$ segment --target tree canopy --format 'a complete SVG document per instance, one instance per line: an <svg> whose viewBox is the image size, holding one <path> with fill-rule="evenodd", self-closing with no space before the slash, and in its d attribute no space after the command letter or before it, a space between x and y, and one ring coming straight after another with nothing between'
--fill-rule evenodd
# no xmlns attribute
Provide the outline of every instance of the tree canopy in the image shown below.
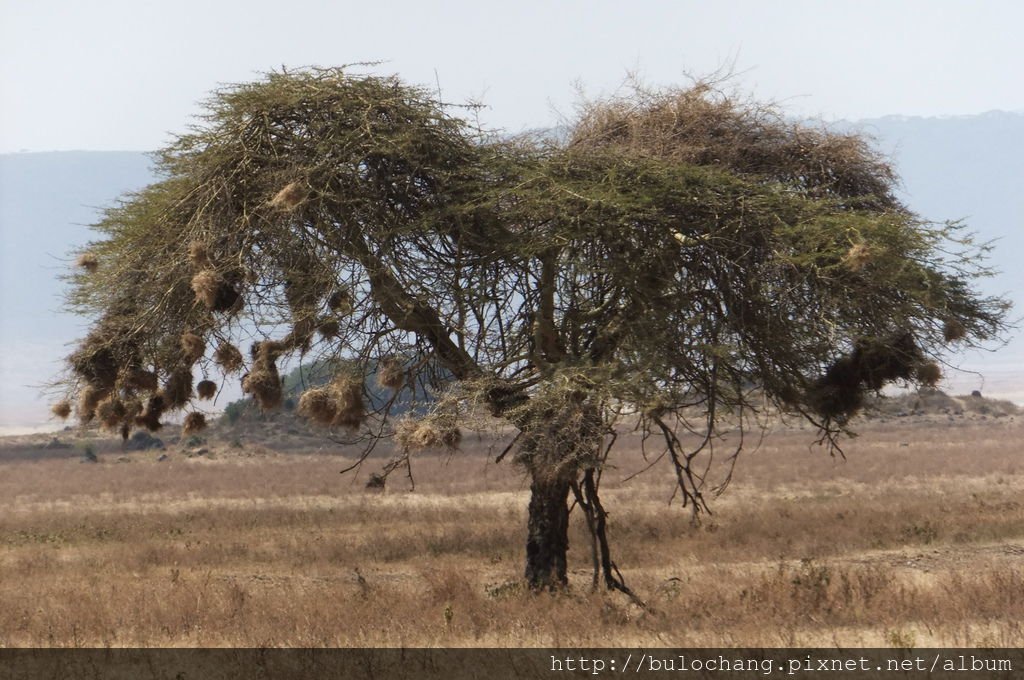
<svg viewBox="0 0 1024 680"><path fill-rule="evenodd" d="M598 490L602 466L624 422L658 441L671 460L683 501L699 513L705 506L704 481L695 456L715 443L722 421L766 405L808 418L834 446L867 393L893 381L934 385L942 353L951 343L977 344L1002 332L1008 304L975 291L984 251L958 224L931 224L896 199L896 174L863 138L788 121L780 112L700 83L687 88L647 90L587 103L563 139L509 138L478 129L432 93L396 79L335 69L280 72L214 93L199 124L158 154L161 180L110 208L96 227L102 236L82 251L69 300L73 308L94 318L92 329L70 356L66 382L81 421L99 420L127 436L132 427L159 428L165 412L191 406L217 379L244 371L242 388L267 410L281 403L280 360L289 355L343 360L333 381L304 393L299 412L352 440L395 437L403 456L421 446L458 446L460 422L482 410L518 430L513 457L532 477L526 576L534 587L564 584L568 495L574 493L594 537L596 567L610 587L624 588L610 559ZM371 371L393 394L430 387L439 396L429 415L415 420L388 418L396 399L368 396L363 379Z"/></svg>

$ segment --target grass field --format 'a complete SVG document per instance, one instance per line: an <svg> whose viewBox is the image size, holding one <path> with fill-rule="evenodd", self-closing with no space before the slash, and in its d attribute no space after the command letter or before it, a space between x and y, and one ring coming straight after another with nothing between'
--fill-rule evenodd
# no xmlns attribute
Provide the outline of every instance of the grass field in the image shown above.
<svg viewBox="0 0 1024 680"><path fill-rule="evenodd" d="M733 483L698 527L671 499L671 475L661 463L625 485L618 481L645 465L631 440L604 480L614 556L628 583L649 605L642 609L618 594L590 593L589 545L578 512L573 515L571 590L561 595L533 595L520 589L528 484L512 465L493 463L494 443L469 437L461 454L418 459L415 492L396 474L385 493L366 493L362 485L381 460L342 477L346 452L278 453L251 446L214 445L201 457L173 445L163 463L156 452L121 453L113 443L101 445L99 464L80 464L73 448L41 458L25 453L32 439L9 440L0 449L0 643L9 646L858 646L1023 646L1024 632L1024 421L1008 417L960 422L938 419L861 424L862 435L847 445L845 462L814 446L811 430L778 431L740 459Z"/></svg>

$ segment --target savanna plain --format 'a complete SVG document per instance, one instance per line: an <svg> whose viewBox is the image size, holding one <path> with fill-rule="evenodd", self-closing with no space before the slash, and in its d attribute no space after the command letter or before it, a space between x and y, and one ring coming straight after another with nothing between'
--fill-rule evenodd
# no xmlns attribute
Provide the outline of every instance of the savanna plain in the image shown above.
<svg viewBox="0 0 1024 680"><path fill-rule="evenodd" d="M366 480L388 460L384 447L355 471L339 475L357 452L322 439L277 437L272 428L231 431L191 440L166 437L167 449L129 452L95 432L5 438L0 445L0 643L6 646L367 646L1023 646L1024 634L1024 417L1003 413L910 415L857 422L858 437L845 443L845 459L814 445L814 430L779 424L762 440L750 436L728 487L696 525L673 498L671 464L643 454L638 435L624 431L601 481L614 559L644 607L617 593L591 592L591 546L580 511L572 512L569 591L534 595L520 586L529 483L513 464L493 462L506 443L499 434L466 434L456 454L423 454L414 460L414 490L402 471L391 474L385 491L366 490ZM85 440L97 451L98 463L81 463ZM710 475L725 475L725 441Z"/></svg>

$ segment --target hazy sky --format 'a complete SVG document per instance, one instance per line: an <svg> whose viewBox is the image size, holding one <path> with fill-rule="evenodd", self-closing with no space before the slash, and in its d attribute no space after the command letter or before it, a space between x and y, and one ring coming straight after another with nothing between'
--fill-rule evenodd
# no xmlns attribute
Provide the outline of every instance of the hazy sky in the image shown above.
<svg viewBox="0 0 1024 680"><path fill-rule="evenodd" d="M259 72L282 66L329 65L376 60L411 82L441 87L447 100L480 99L491 108L483 114L486 124L512 131L546 125L571 112L577 80L593 93L613 90L634 69L653 83L683 82L685 73L705 74L732 63L741 75L736 83L762 97L780 100L795 114L859 119L893 113L927 115L975 113L992 109L1024 110L1024 46L1019 33L1024 23L1024 2L973 0L662 1L490 2L486 0L337 2L306 0L172 0L0 0L0 150L153 149L168 141L168 132L181 131L198 110L197 102L220 83L250 80Z"/></svg>

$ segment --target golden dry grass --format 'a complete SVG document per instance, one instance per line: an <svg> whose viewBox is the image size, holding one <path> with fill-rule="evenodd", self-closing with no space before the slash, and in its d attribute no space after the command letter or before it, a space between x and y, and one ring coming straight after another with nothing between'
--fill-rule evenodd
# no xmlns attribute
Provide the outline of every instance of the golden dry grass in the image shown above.
<svg viewBox="0 0 1024 680"><path fill-rule="evenodd" d="M489 443L468 436L461 454L418 458L414 493L396 473L385 493L366 493L365 480L384 461L372 460L356 475L337 474L349 460L342 453L282 454L251 446L210 445L212 457L172 446L169 462L156 463L157 452L123 454L110 442L100 447L100 464L79 464L73 452L32 462L0 449L0 642L6 645L167 646L540 646L893 645L1020 646L1024 641L1024 466L1020 425L1007 418L954 426L934 419L925 426L875 425L848 446L846 463L811 446L811 431L779 431L740 461L732 487L711 506L715 514L694 528L680 508L669 505L671 486L661 465L625 485L618 481L640 467L639 456L620 457L605 479L614 555L628 582L651 606L646 612L617 595L590 593L589 549L579 516L573 515L571 592L559 596L525 594L513 584L521 573L527 485L513 467L488 462Z"/></svg>

